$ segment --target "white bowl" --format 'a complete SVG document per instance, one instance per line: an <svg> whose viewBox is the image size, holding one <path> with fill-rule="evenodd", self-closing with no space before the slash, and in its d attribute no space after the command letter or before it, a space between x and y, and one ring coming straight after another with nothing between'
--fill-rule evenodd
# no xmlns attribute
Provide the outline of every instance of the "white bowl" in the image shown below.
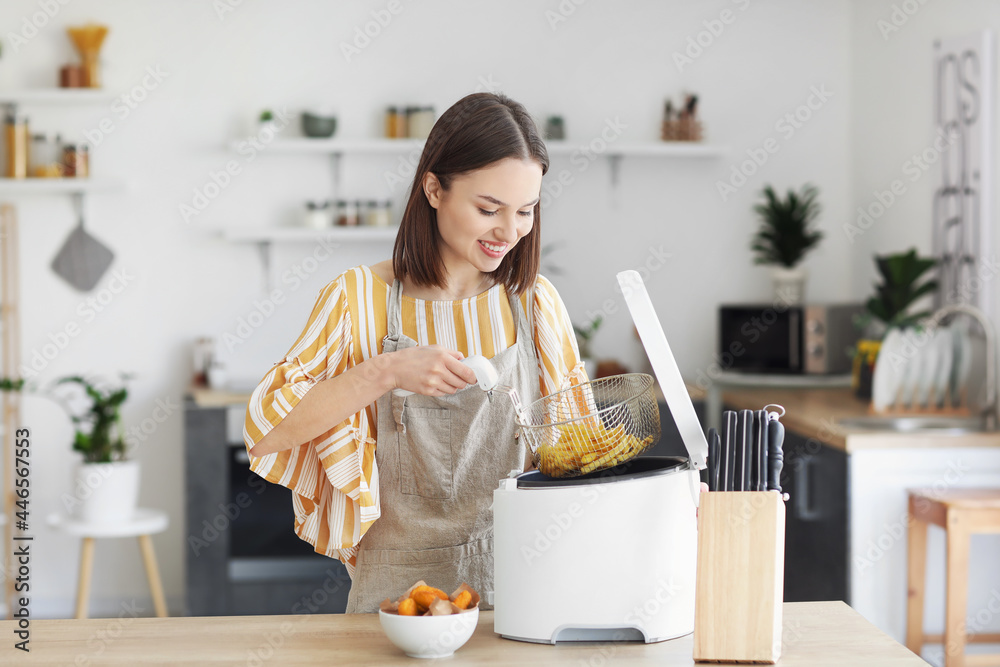
<svg viewBox="0 0 1000 667"><path fill-rule="evenodd" d="M411 657L422 658L443 658L451 655L468 641L475 631L478 621L479 611L478 607L471 611L458 614L438 616L401 616L379 611L380 623L389 640Z"/></svg>

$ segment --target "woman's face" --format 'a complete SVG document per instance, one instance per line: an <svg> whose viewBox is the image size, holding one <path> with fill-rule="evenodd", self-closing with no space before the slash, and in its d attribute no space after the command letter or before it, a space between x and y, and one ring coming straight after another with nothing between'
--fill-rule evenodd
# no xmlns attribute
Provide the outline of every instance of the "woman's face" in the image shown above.
<svg viewBox="0 0 1000 667"><path fill-rule="evenodd" d="M463 266L471 265L481 272L488 273L496 270L507 253L532 229L535 205L539 200L543 169L536 161L509 158L452 179L449 190L443 190L436 176L428 174L424 182L425 193L432 207L436 209L439 232L442 240L440 251L449 273L462 270Z"/></svg>

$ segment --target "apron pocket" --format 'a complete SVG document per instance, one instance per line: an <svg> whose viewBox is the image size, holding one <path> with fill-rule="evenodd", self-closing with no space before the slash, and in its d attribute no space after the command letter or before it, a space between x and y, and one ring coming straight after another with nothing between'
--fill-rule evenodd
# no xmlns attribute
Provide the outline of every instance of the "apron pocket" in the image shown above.
<svg viewBox="0 0 1000 667"><path fill-rule="evenodd" d="M433 499L450 499L453 492L453 476L451 415L449 409L433 408L418 408L407 405L405 409L406 431L399 434L400 490L402 494L418 496Z"/></svg>

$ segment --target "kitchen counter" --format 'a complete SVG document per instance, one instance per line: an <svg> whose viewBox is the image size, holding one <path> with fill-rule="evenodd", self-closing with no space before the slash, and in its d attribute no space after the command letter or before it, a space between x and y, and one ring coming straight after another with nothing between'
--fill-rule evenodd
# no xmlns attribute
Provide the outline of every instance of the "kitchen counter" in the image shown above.
<svg viewBox="0 0 1000 667"><path fill-rule="evenodd" d="M882 430L867 430L840 426L837 421L844 418L869 416L868 404L856 398L850 388L834 388L812 389L771 387L765 388L734 387L722 389L722 403L729 408L759 410L769 403L777 403L785 408L786 414L781 420L787 429L849 453L865 449L967 447L1000 447L1000 433L971 433L958 435L932 432L906 433ZM693 398L705 395L701 390L689 387Z"/></svg>
<svg viewBox="0 0 1000 667"><path fill-rule="evenodd" d="M385 637L376 614L357 615L321 614L313 615L41 620L31 621L30 653L19 654L13 649L15 621L0 621L0 635L5 636L4 656L16 656L18 665L134 665L138 664L259 665L418 665L424 663L407 657ZM926 665L918 657L877 629L841 601L785 604L782 667L820 667L853 664L892 666ZM693 636L652 644L591 643L553 646L505 640L493 633L493 612L481 612L478 627L471 640L449 659L449 664L521 665L543 663L547 665L616 664L671 666L692 664Z"/></svg>

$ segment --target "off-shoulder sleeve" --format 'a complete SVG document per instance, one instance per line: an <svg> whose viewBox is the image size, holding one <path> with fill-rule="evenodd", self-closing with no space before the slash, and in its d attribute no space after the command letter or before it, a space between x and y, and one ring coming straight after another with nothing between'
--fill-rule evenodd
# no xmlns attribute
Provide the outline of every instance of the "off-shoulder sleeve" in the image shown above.
<svg viewBox="0 0 1000 667"><path fill-rule="evenodd" d="M250 455L250 469L268 481L287 487L293 492L294 532L313 546L316 552L344 561L352 575L357 546L362 536L378 516L378 475L374 457L375 441L371 436L366 411L362 410L310 441L288 449L258 457ZM316 383L343 372L353 365L351 316L343 282L339 279L328 284L318 297L304 329L283 359L274 365L252 393L245 418L244 439L248 451L287 416Z"/></svg>
<svg viewBox="0 0 1000 667"><path fill-rule="evenodd" d="M568 312L558 292L549 280L539 275L536 281L533 303L534 331L540 378L540 395L544 396L587 381L587 376L579 354L576 338Z"/></svg>

